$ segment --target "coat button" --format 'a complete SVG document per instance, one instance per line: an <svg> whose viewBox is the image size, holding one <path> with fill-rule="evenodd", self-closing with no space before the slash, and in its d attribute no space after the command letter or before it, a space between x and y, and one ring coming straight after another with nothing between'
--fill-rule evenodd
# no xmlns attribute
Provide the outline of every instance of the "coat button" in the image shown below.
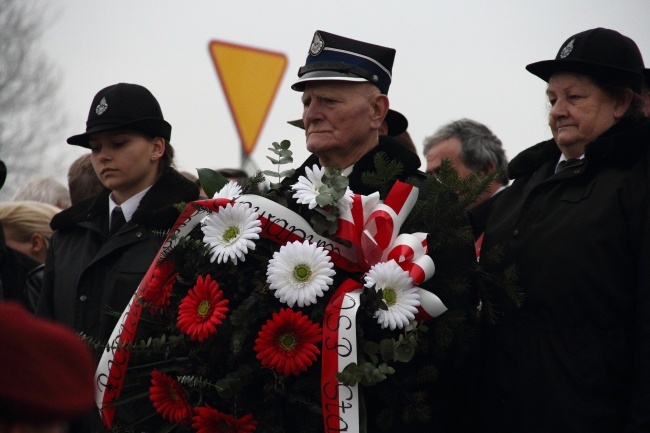
<svg viewBox="0 0 650 433"><path fill-rule="evenodd" d="M88 299L86 295L82 295L79 297L79 301L84 302L88 301L86 300Z"/></svg>
<svg viewBox="0 0 650 433"><path fill-rule="evenodd" d="M143 233L139 231L134 235L139 238L143 236Z"/></svg>
<svg viewBox="0 0 650 433"><path fill-rule="evenodd" d="M513 236L515 236L515 237L519 235L519 233L518 229L515 229L513 232Z"/></svg>

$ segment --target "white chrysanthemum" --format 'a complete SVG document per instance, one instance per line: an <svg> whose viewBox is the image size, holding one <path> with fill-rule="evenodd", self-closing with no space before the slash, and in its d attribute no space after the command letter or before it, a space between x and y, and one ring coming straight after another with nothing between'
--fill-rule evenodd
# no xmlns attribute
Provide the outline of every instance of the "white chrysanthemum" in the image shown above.
<svg viewBox="0 0 650 433"><path fill-rule="evenodd" d="M242 193L242 188L238 183L233 181L229 181L226 185L223 186L220 190L215 193L213 197L214 199L221 198L226 198L231 199L240 196Z"/></svg>
<svg viewBox="0 0 650 433"><path fill-rule="evenodd" d="M416 307L420 305L420 299L417 287L413 285L413 281L407 272L400 268L398 264L392 260L373 265L365 277L366 287L371 287L374 285L376 290L383 289L383 299L388 309L384 310L379 309L375 313L374 317L378 319L378 323L384 328L388 327L392 330L405 327L414 319L417 311Z"/></svg>
<svg viewBox="0 0 650 433"><path fill-rule="evenodd" d="M203 242L210 245L211 262L224 263L230 258L235 265L238 259L244 261L249 249L254 251L255 247L253 240L259 239L259 232L261 232L261 224L256 213L252 210L248 204L236 203L231 203L222 208L219 212L204 218L202 229L204 236Z"/></svg>
<svg viewBox="0 0 650 433"><path fill-rule="evenodd" d="M299 204L304 204L308 205L309 209L314 209L317 205L316 198L319 194L319 190L323 185L322 179L325 172L325 168L318 167L317 165L313 165L313 170L305 166L305 172L306 176L300 176L297 183L291 186L292 190L296 191L293 196Z"/></svg>
<svg viewBox="0 0 650 433"><path fill-rule="evenodd" d="M267 281L270 285L270 289L275 291L275 295L281 302L285 303L290 307L297 303L299 307L307 306L316 303L318 297L322 297L324 292L328 290L333 281L331 277L335 275L333 265L328 254L324 249L306 241L302 242L296 241L282 246L280 250L274 254L268 265L267 272Z"/></svg>
<svg viewBox="0 0 650 433"><path fill-rule="evenodd" d="M300 176L297 183L291 186L292 190L296 191L293 196L299 204L304 204L308 205L309 209L313 209L318 205L316 198L320 193L320 188L324 185L322 179L327 169L314 164L312 169L305 167L305 172L306 176ZM337 207L341 210L348 208L352 205L354 192L348 187L344 195L337 202Z"/></svg>

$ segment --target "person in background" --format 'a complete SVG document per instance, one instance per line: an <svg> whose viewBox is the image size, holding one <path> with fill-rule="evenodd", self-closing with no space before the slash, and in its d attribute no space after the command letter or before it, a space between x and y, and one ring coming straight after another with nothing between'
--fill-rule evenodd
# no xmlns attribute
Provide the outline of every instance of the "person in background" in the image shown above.
<svg viewBox="0 0 650 433"><path fill-rule="evenodd" d="M477 257L479 257L486 222L492 205L502 190L508 185L507 168L508 161L500 139L485 125L470 119L465 118L444 124L432 135L424 139L423 153L427 163L427 172L437 176L443 159L449 159L461 178L466 178L473 173L487 175L498 171L500 173L473 205L469 213L472 225Z"/></svg>
<svg viewBox="0 0 650 433"><path fill-rule="evenodd" d="M16 192L12 198L12 201L36 201L50 204L61 209L67 209L71 204L70 194L67 188L62 184L54 179L47 177L40 177L32 180L22 185Z"/></svg>
<svg viewBox="0 0 650 433"><path fill-rule="evenodd" d="M408 120L403 114L395 110L389 109L379 130L379 135L386 135L393 138L393 140L397 142L410 151L417 154L414 142L413 142L411 137L407 130L408 126Z"/></svg>
<svg viewBox="0 0 650 433"><path fill-rule="evenodd" d="M249 176L244 170L235 168L222 168L215 170L220 174L230 181L237 182L243 190L248 184L249 180Z"/></svg>
<svg viewBox="0 0 650 433"><path fill-rule="evenodd" d="M73 331L62 325L35 317L17 302L0 302L0 433L64 433L68 431L68 424L94 408L94 374L95 366L90 350Z"/></svg>
<svg viewBox="0 0 650 433"><path fill-rule="evenodd" d="M104 190L104 186L99 179L92 165L90 153L82 155L78 158L70 165L67 176L69 194L72 205L76 204L87 198L92 197Z"/></svg>
<svg viewBox="0 0 650 433"><path fill-rule="evenodd" d="M472 173L476 173L486 175L497 171L501 173L474 205L478 205L501 191L510 182L506 174L508 161L500 139L485 125L470 119L465 118L444 124L437 129L433 135L425 138L423 153L427 163L427 173L437 175L443 158L450 159L453 167L461 177L466 178Z"/></svg>
<svg viewBox="0 0 650 433"><path fill-rule="evenodd" d="M167 234L179 215L175 204L197 200L198 196L196 185L173 168L174 150L170 143L171 126L164 118L159 103L149 90L137 84L119 83L100 90L92 100L85 132L68 138L68 143L90 149L92 165L105 189L93 198L85 200L56 215L50 223L54 231L45 265L43 287L36 314L54 319L86 335L94 341L105 343L116 325L119 314L124 310L159 250ZM118 408L116 416L117 423L129 422L155 410L147 400L146 404ZM94 414L96 424L100 422L98 415Z"/></svg>
<svg viewBox="0 0 650 433"><path fill-rule="evenodd" d="M41 290L45 260L52 233L50 222L54 215L62 211L55 206L40 202L26 201L24 202L12 202L0 203L0 220L6 241L6 245L27 255L39 263L39 265L30 270L26 276L24 295L24 302L32 313L36 309Z"/></svg>
<svg viewBox="0 0 650 433"><path fill-rule="evenodd" d="M495 324L486 326L483 333L486 362L481 382L483 395L479 432L648 432L650 427L650 273L650 121L642 114L643 59L635 41L613 30L598 27L572 35L562 44L555 58L526 65L526 69L547 83L546 94L550 107L548 121L553 138L524 150L509 163L508 172L513 181L494 204L486 226L483 255L496 248L503 253L497 270L515 266L523 300L521 305L499 299L490 299L500 310Z"/></svg>
<svg viewBox="0 0 650 433"><path fill-rule="evenodd" d="M32 280L30 274L33 270L39 266L38 262L27 255L10 247L6 243L1 221L0 223L0 301L7 300L19 301L25 308L30 306L32 297L27 295L33 291L27 289L32 286L27 282ZM0 160L0 190L6 179L7 170L4 162Z"/></svg>
<svg viewBox="0 0 650 433"><path fill-rule="evenodd" d="M389 109L388 91L392 80L391 72L395 54L394 49L366 43L317 30L313 37L305 66L301 67L292 89L302 93L303 115L307 150L312 154L291 176L283 180L283 185L288 188L295 184L300 176L305 176L305 167L339 167L349 182L349 187L355 194L372 195L378 189L363 182L363 173L376 171L375 158L382 151L390 161L399 161L403 170L393 179L384 184L386 191L398 180L405 181L410 180L420 186L427 178L419 169L421 162L417 154L407 150L388 135L379 134ZM421 347L429 347L429 352L420 355L417 362L409 365L410 370L393 376L379 388L363 394L367 415L367 432L438 432L461 431L466 417L459 415L470 411L463 367L465 362L451 356L440 362L445 357L435 347L432 336ZM430 252L436 267L436 275L424 284L433 291L438 289L437 283L457 271L464 275L474 259L472 245L468 244L447 249L438 257L438 251ZM476 295L467 289L467 293L440 296L445 305L465 319L475 313ZM414 417L406 424L402 417L415 398L421 398L422 403L430 412L428 417ZM423 382L408 375L433 366L435 361L440 372L436 381ZM368 328L367 333L374 332L374 328ZM304 210L296 207L297 212Z"/></svg>
<svg viewBox="0 0 650 433"><path fill-rule="evenodd" d="M0 220L7 245L28 255L39 262L44 264L52 233L50 222L55 215L61 211L58 207L41 202L27 201L11 202L0 203Z"/></svg>

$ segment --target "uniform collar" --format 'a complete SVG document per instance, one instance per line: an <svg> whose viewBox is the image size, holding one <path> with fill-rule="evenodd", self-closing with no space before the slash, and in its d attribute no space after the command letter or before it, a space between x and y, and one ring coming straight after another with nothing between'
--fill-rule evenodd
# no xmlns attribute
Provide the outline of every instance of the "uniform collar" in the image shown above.
<svg viewBox="0 0 650 433"><path fill-rule="evenodd" d="M153 186L149 186L142 191L138 193L131 197L120 205L119 205L124 215L126 222L130 221L133 215L137 209L141 200L145 195L151 188ZM108 198L109 204L109 215L118 205L112 200L112 194L110 194Z"/></svg>

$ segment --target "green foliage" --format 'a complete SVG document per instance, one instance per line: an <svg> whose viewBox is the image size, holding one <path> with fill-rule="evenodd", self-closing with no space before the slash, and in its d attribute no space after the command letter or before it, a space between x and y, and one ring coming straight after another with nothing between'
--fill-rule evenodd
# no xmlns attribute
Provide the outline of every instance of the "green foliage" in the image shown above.
<svg viewBox="0 0 650 433"><path fill-rule="evenodd" d="M370 340L364 340L358 363L352 363L347 366L337 375L337 379L346 385L353 386L357 384L364 386L373 386L385 380L388 375L395 374L396 370L392 365L398 363L409 363L415 355L422 333L428 332L428 328L424 325L414 322L412 328L403 332L396 338L384 338L377 342Z"/></svg>
<svg viewBox="0 0 650 433"><path fill-rule="evenodd" d="M291 143L287 140L283 140L279 143L273 142L271 147L267 149L277 156L275 157L266 156L274 165L277 165L277 171L265 170L262 174L279 180L276 182L271 182L270 185L271 189L279 189L281 186L281 180L286 177L290 177L296 171L293 169L281 170L282 166L293 162L292 152L290 149Z"/></svg>
<svg viewBox="0 0 650 433"><path fill-rule="evenodd" d="M224 186L229 182L228 179L216 171L208 168L198 168L197 171L200 183L203 190L208 198L210 198Z"/></svg>
<svg viewBox="0 0 650 433"><path fill-rule="evenodd" d="M248 184L244 187L243 192L245 194L259 194L262 185L266 178L262 172L258 170L253 176L249 178Z"/></svg>
<svg viewBox="0 0 650 433"><path fill-rule="evenodd" d="M386 153L380 152L375 155L374 162L376 171L372 172L364 172L362 175L362 183L367 186L379 191L381 197L385 197L387 194L394 181L399 178L403 171L404 167L402 162L395 160L391 160Z"/></svg>
<svg viewBox="0 0 650 433"><path fill-rule="evenodd" d="M388 375L395 373L395 369L383 363L376 365L370 362L363 362L358 364L354 363L348 364L341 372L336 375L337 380L348 386L354 386L358 384L365 386L371 386L376 384L385 380Z"/></svg>

